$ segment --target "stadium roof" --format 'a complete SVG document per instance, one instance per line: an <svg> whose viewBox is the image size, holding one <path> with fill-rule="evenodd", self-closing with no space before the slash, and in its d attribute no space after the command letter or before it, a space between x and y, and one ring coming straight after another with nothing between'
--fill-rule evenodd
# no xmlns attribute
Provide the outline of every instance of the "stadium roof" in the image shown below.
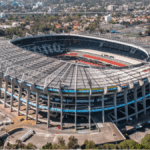
<svg viewBox="0 0 150 150"><path fill-rule="evenodd" d="M126 68L118 68L114 69L106 68L104 69L100 68L96 68L92 66L84 66L77 63L73 63L64 61L49 57L44 56L40 54L28 51L14 45L8 40L0 40L0 59L1 71L7 76L18 79L20 83L21 82L26 82L30 84L34 84L46 88L48 87L51 88L59 89L61 82L63 89L101 89L99 88L122 86L130 83L137 82L148 77L149 77L149 64L145 64L138 67Z"/></svg>

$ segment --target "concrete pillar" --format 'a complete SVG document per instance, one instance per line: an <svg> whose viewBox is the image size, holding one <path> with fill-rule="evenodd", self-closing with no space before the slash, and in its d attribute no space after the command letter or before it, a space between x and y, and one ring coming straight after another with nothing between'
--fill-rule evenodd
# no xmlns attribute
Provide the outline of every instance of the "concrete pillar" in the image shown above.
<svg viewBox="0 0 150 150"><path fill-rule="evenodd" d="M128 90L126 88L124 91L124 103L126 104L125 107L125 111L126 119L128 122L128 106L127 102L128 102L127 98L127 94Z"/></svg>
<svg viewBox="0 0 150 150"><path fill-rule="evenodd" d="M21 101L20 100L22 96L22 88L23 87L19 86L19 91L18 104L18 117L20 115L20 111Z"/></svg>
<svg viewBox="0 0 150 150"><path fill-rule="evenodd" d="M26 103L27 101L26 106L26 120L28 120L28 116L29 104L30 93L30 89L27 89L27 99Z"/></svg>
<svg viewBox="0 0 150 150"><path fill-rule="evenodd" d="M0 78L0 88L2 88L2 78ZM2 91L0 89L0 99L2 95Z"/></svg>
<svg viewBox="0 0 150 150"><path fill-rule="evenodd" d="M7 92L8 86L8 81L6 79L5 83L5 87L4 100L4 109L6 107L7 95L6 90Z"/></svg>
<svg viewBox="0 0 150 150"><path fill-rule="evenodd" d="M104 123L105 122L105 118L104 105L104 94L102 94L102 122Z"/></svg>
<svg viewBox="0 0 150 150"><path fill-rule="evenodd" d="M77 94L75 97L75 132L77 129Z"/></svg>
<svg viewBox="0 0 150 150"><path fill-rule="evenodd" d="M63 97L61 93L61 112L60 117L61 129L63 129Z"/></svg>
<svg viewBox="0 0 150 150"><path fill-rule="evenodd" d="M138 111L137 98L137 87L135 87L134 90L134 96L135 104L134 102L135 109L136 119L138 119Z"/></svg>
<svg viewBox="0 0 150 150"><path fill-rule="evenodd" d="M89 130L91 130L91 96L89 94Z"/></svg>
<svg viewBox="0 0 150 150"><path fill-rule="evenodd" d="M11 98L10 110L12 113L12 109L14 97L13 98L14 92L14 84L12 82L12 86L11 89L12 87Z"/></svg>
<svg viewBox="0 0 150 150"><path fill-rule="evenodd" d="M142 89L142 97L144 97L143 100L143 104L144 114L146 114L146 103L145 92L145 88L146 84L143 84Z"/></svg>
<svg viewBox="0 0 150 150"><path fill-rule="evenodd" d="M47 119L47 126L49 129L50 117L50 102L51 98L49 93L48 96L48 106Z"/></svg>
<svg viewBox="0 0 150 150"><path fill-rule="evenodd" d="M36 92L36 125L38 121L38 117L39 107L39 92Z"/></svg>
<svg viewBox="0 0 150 150"><path fill-rule="evenodd" d="M116 123L117 126L117 92L114 92L114 108L115 106L114 111L114 115Z"/></svg>

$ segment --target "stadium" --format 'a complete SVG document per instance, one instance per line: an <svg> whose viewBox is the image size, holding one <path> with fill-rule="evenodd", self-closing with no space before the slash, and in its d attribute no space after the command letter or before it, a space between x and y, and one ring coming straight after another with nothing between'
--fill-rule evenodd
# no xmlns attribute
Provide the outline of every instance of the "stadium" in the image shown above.
<svg viewBox="0 0 150 150"><path fill-rule="evenodd" d="M0 95L1 97L0 102L3 103L4 108L10 108L10 111L16 111L20 115L25 115L27 120L29 118L35 119L35 123L42 122L47 123L47 127L58 125L62 129L66 127L70 128L71 127L76 130L80 127L86 127L90 129L99 127L99 123L110 121L119 126L124 122L135 119L150 111L150 83L149 85L150 79L150 65L148 61L149 57L147 50L150 46L134 44L128 41L125 42L118 39L109 39L105 37L73 34L51 34L47 35L30 36L11 40L0 40L0 57L1 61L0 82Z"/></svg>

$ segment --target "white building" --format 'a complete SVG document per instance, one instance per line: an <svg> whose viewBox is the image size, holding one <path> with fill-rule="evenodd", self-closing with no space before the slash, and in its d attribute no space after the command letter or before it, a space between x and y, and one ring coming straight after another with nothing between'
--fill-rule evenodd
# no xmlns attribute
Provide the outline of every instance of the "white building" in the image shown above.
<svg viewBox="0 0 150 150"><path fill-rule="evenodd" d="M11 28L13 26L9 25L0 25L0 28L3 29Z"/></svg>
<svg viewBox="0 0 150 150"><path fill-rule="evenodd" d="M5 18L7 16L3 13L0 13L0 18Z"/></svg>
<svg viewBox="0 0 150 150"><path fill-rule="evenodd" d="M16 27L21 25L20 24L19 22L12 22L12 27Z"/></svg>
<svg viewBox="0 0 150 150"><path fill-rule="evenodd" d="M36 9L41 6L44 6L44 3L42 2L37 2L35 6L34 5L32 9Z"/></svg>
<svg viewBox="0 0 150 150"><path fill-rule="evenodd" d="M107 22L107 23L112 20L112 17L110 13L109 15L105 16L104 17L105 22Z"/></svg>
<svg viewBox="0 0 150 150"><path fill-rule="evenodd" d="M114 5L109 5L107 8L108 11L114 11L116 8L116 6Z"/></svg>
<svg viewBox="0 0 150 150"><path fill-rule="evenodd" d="M58 8L56 7L52 8L50 6L48 12L51 13L57 13L58 12Z"/></svg>
<svg viewBox="0 0 150 150"><path fill-rule="evenodd" d="M127 11L129 10L129 6L127 5L123 5L124 10Z"/></svg>

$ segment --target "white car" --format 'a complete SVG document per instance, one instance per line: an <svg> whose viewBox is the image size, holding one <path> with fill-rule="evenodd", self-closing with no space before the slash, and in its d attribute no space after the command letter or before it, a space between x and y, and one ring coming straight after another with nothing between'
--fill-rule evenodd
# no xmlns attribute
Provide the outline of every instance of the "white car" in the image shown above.
<svg viewBox="0 0 150 150"><path fill-rule="evenodd" d="M138 129L143 127L141 125L137 125L136 127L135 125L135 129Z"/></svg>

